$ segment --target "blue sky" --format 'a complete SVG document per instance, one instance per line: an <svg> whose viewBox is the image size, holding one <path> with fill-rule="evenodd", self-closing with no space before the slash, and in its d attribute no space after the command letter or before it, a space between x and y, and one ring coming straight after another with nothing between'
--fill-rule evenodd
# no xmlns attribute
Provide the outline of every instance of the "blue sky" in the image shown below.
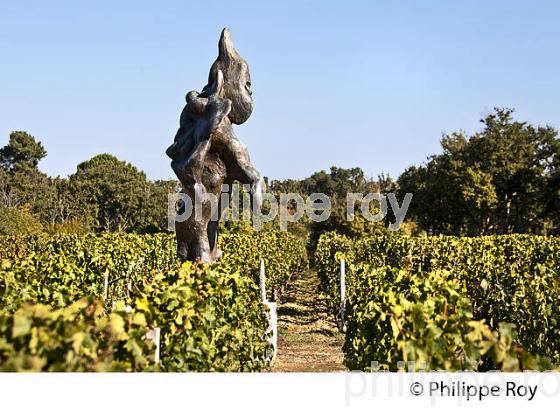
<svg viewBox="0 0 560 410"><path fill-rule="evenodd" d="M17 1L0 3L0 146L6 143L11 130L26 130L43 142L49 154L40 167L51 176L72 174L79 162L106 151L143 169L151 179L174 177L164 151L173 140L187 90L201 90L216 54L220 28L230 26L236 47L250 65L256 107L249 121L235 130L239 138L248 145L253 161L262 174L275 178L302 177L331 166L361 166L370 177L383 171L397 177L408 165L422 163L428 155L439 152L440 134L462 129L470 133L480 129L479 119L495 106L515 107L519 119L560 128L560 1L300 1L288 2L198 1L62 2L53 0L46 2Z"/></svg>

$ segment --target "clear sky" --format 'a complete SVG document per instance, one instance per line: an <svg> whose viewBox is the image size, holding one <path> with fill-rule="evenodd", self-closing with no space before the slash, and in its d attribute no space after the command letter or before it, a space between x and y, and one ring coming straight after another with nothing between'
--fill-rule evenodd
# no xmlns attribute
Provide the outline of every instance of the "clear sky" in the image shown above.
<svg viewBox="0 0 560 410"><path fill-rule="evenodd" d="M440 134L462 129L470 133L480 129L479 119L495 106L515 107L517 119L560 127L560 2L556 1L278 1L99 1L91 2L27 1L0 2L0 146L6 143L11 130L27 130L44 144L49 154L40 167L51 176L72 174L79 162L106 151L143 169L151 179L174 177L164 152L175 134L187 90L201 90L216 54L221 27L229 26L237 49L250 65L256 107L249 121L236 129L237 136L248 145L255 167L271 178L303 177L332 165L344 167L361 166L369 177L385 171L396 177L409 165L423 162L428 155L439 152Z"/></svg>

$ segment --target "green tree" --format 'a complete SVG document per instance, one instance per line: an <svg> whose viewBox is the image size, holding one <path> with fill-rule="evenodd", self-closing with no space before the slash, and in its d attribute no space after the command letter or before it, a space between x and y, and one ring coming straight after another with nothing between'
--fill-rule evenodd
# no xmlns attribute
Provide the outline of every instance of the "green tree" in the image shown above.
<svg viewBox="0 0 560 410"><path fill-rule="evenodd" d="M36 168L40 160L44 158L47 154L41 143L36 141L35 138L26 132L22 131L13 131L10 135L8 144L0 149L0 166L6 170L12 172L14 172L17 168L26 167Z"/></svg>
<svg viewBox="0 0 560 410"><path fill-rule="evenodd" d="M329 172L323 170L315 173L308 177L301 180L290 179L283 181L271 181L271 190L277 197L282 193L298 193L305 199L313 193L321 193L327 195L331 201L331 216L324 222L314 222L305 215L299 222L288 225L288 230L297 235L309 239L309 246L313 250L320 235L325 232L334 231L353 237L369 234L385 232L384 222L371 222L365 219L361 214L359 202L356 207L354 221L347 220L346 198L348 193L353 193L365 195L372 192L379 192L382 183L384 189L391 190L395 184L391 178L382 174L377 181L367 178L360 167L348 168L341 168L332 166Z"/></svg>
<svg viewBox="0 0 560 410"><path fill-rule="evenodd" d="M0 235L5 235L36 234L42 231L42 225L35 215L27 207L15 208L17 207L7 208L0 205Z"/></svg>
<svg viewBox="0 0 560 410"><path fill-rule="evenodd" d="M100 154L78 165L76 173L69 178L71 192L79 204L79 211L82 217L93 221L94 228L105 231L142 231L150 224L149 217L150 211L151 187L146 175L131 164L120 160L109 154Z"/></svg>
<svg viewBox="0 0 560 410"><path fill-rule="evenodd" d="M48 154L41 143L36 141L34 137L23 131L14 131L10 135L8 144L0 149L0 205L6 208L15 208L28 207L29 211L39 216L42 221L46 222L48 218L48 211L56 194L56 190L49 177L38 169L38 162Z"/></svg>
<svg viewBox="0 0 560 410"><path fill-rule="evenodd" d="M145 216L145 220L142 227L142 231L154 233L167 230L168 219L168 194L176 193L180 191L180 185L178 181L174 180L157 180L149 183L150 190L149 205Z"/></svg>
<svg viewBox="0 0 560 410"><path fill-rule="evenodd" d="M549 227L553 209L554 191L553 186L555 169L560 153L560 147L556 130L551 127L537 127L512 119L513 110L496 108L493 112L480 121L485 125L482 131L471 136L459 132L443 136L441 143L444 153L430 157L426 165L408 168L399 178L398 182L401 199L408 191L414 195L409 212L428 233L459 234L472 235L502 233L545 233Z"/></svg>

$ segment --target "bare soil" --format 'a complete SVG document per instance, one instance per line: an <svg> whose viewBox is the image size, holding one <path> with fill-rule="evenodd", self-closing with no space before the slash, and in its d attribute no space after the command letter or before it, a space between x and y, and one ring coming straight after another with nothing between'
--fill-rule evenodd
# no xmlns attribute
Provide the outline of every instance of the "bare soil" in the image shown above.
<svg viewBox="0 0 560 410"><path fill-rule="evenodd" d="M271 368L271 372L339 372L347 370L343 363L343 357L342 348L344 337L336 328L332 315L328 313L324 297L319 291L319 279L315 271L307 271L295 275L290 282L278 305L279 337L277 358Z"/></svg>

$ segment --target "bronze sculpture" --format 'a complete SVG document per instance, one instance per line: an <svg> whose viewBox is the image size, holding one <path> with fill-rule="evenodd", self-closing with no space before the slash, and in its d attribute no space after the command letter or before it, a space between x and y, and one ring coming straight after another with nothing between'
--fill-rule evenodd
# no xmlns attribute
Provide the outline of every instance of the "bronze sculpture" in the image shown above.
<svg viewBox="0 0 560 410"><path fill-rule="evenodd" d="M250 186L250 193L254 208L260 206L263 183L260 175L251 164L247 148L234 135L232 124L243 124L252 113L253 105L250 75L247 64L234 48L229 29L223 28L219 42L219 55L210 70L207 84L200 93L191 90L186 96L186 104L180 116L180 126L173 143L165 152L172 160L171 165L182 186L182 190L200 209L200 213L192 212L185 221L175 223L178 255L184 261L210 262L218 258L221 253L217 246L217 241L219 222L222 212L222 201L218 200L218 207L214 209L205 194L211 194L218 198L223 191L222 186L226 187L226 194L230 195L232 184L236 181Z"/></svg>

